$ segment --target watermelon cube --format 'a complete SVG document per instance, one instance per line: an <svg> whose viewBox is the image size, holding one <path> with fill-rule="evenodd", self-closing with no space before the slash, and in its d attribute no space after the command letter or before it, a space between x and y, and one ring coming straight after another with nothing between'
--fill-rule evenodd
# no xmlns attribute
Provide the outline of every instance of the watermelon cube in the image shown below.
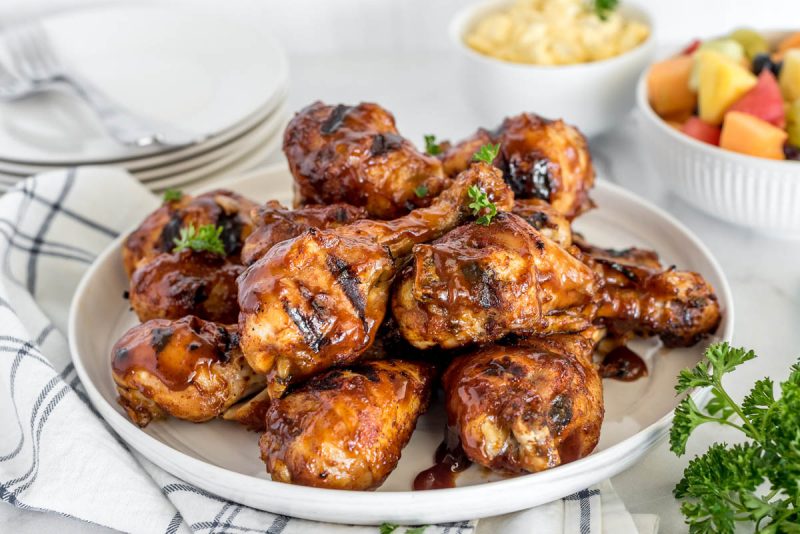
<svg viewBox="0 0 800 534"><path fill-rule="evenodd" d="M750 114L781 128L785 127L785 115L784 104L780 87L777 80L771 71L765 69L760 73L756 84L729 108L729 111L738 111Z"/></svg>
<svg viewBox="0 0 800 534"><path fill-rule="evenodd" d="M684 123L681 129L682 132L700 141L713 145L718 146L720 141L721 129L718 127L707 123L695 116L692 116Z"/></svg>

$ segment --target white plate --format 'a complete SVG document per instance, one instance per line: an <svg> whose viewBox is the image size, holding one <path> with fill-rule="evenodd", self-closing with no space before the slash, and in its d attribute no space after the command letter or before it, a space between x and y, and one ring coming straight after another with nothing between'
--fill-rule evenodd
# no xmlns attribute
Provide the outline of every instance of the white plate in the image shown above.
<svg viewBox="0 0 800 534"><path fill-rule="evenodd" d="M285 57L280 47L269 35L217 15L211 16L175 5L148 4L93 5L81 10L63 12L45 19L44 24L59 54L114 99L135 112L198 134L219 134L262 110L285 86L288 71ZM135 152L114 142L103 131L93 114L71 95L50 93L22 101L0 105L0 157L6 161L39 164L103 162L162 152L162 148L143 149Z"/></svg>
<svg viewBox="0 0 800 534"><path fill-rule="evenodd" d="M206 152L190 158L150 169L131 172L135 177L146 184L152 181L172 177L196 169L216 164L222 160L232 161L251 151L258 146L275 137L282 137L283 127L287 121L287 110L283 106L263 121L235 140L217 149Z"/></svg>
<svg viewBox="0 0 800 534"><path fill-rule="evenodd" d="M130 422L119 407L110 371L110 351L115 340L137 321L120 295L128 287L120 256L121 237L96 260L79 285L70 313L69 330L70 345L76 369L96 409L131 447L174 475L215 494L252 507L301 518L355 524L376 524L386 521L405 523L433 523L464 520L501 514L548 502L579 490L622 471L635 462L667 432L677 400L673 388L678 371L699 361L705 346L666 350L651 341L638 342L634 348L647 359L650 375L634 383L605 382L606 415L597 451L584 459L540 473L499 480L474 466L461 475L458 488L419 492L409 491L415 475L432 464L434 450L441 440L444 415L441 403L435 403L421 420L397 468L377 492L336 491L271 482L259 457L256 435L232 423L217 421L199 425L172 419L152 424L142 431ZM733 311L729 286L720 268L703 244L670 215L616 186L600 180L592 195L599 207L580 219L576 228L598 245L619 246L637 245L658 249L666 263L701 272L716 289L724 313L717 337L731 340ZM233 189L260 201L274 198L289 203L291 194L291 177L283 164L214 185Z"/></svg>
<svg viewBox="0 0 800 534"><path fill-rule="evenodd" d="M207 158L210 153L222 153L233 145L252 133L259 125L271 119L272 116L279 112L279 107L285 105L287 90L285 85L262 109L238 124L205 141L186 147L174 149L148 156L140 156L127 159L102 162L103 165L113 164L135 173L153 171L157 172L165 167L196 159ZM65 166L65 162L48 164L34 164L11 162L0 159L0 173L23 178Z"/></svg>
<svg viewBox="0 0 800 534"><path fill-rule="evenodd" d="M144 183L150 190L161 191L168 188L220 179L227 179L255 168L280 149L283 139L282 132L283 128L278 128L276 132L268 138L263 140L247 152L238 154L234 157L227 157L222 161L218 160L207 166L181 174ZM278 125L285 125L285 118Z"/></svg>

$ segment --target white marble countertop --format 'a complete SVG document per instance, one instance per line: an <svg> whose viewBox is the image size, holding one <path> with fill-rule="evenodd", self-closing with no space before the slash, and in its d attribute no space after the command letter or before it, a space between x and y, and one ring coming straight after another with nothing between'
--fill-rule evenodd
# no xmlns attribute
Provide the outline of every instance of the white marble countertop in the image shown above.
<svg viewBox="0 0 800 534"><path fill-rule="evenodd" d="M734 342L756 350L760 358L743 366L729 378L730 390L740 397L744 395L754 380L766 375L781 381L800 352L800 268L800 242L775 240L717 221L690 207L669 193L662 178L651 165L637 133L636 115L632 115L621 122L618 128L592 141L604 178L621 184L669 211L697 234L718 259L731 284L736 309ZM441 138L459 138L473 131L478 124L458 90L455 66L446 52L434 54L377 51L342 54L327 52L324 46L315 53L291 54L292 84L289 100L290 109L297 109L317 99L333 102L377 101L395 113L401 133L420 142L423 134L434 133ZM731 434L719 427L702 427L690 441L686 456L677 459L669 450L666 441L659 443L643 461L613 479L613 484L630 510L635 513L657 513L661 519L661 533L686 532L677 504L671 493L689 459L704 450L715 440L730 439ZM0 506L0 532L42 532L58 529L63 533L102 530L70 520L17 511L7 506Z"/></svg>

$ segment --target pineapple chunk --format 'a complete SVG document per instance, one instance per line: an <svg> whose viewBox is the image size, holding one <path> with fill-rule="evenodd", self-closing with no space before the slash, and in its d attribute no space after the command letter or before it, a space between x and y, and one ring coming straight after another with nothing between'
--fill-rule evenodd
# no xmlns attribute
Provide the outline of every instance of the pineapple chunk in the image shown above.
<svg viewBox="0 0 800 534"><path fill-rule="evenodd" d="M800 49L788 49L785 54L779 78L779 83L784 100L792 103L800 97Z"/></svg>
<svg viewBox="0 0 800 534"><path fill-rule="evenodd" d="M743 46L735 40L730 38L720 39L705 41L699 46L695 55L695 62L689 80L689 85L691 90L697 92L699 84L699 66L698 61L700 52L705 51L715 51L729 58L737 63L745 65L749 65Z"/></svg>
<svg viewBox="0 0 800 534"><path fill-rule="evenodd" d="M726 114L720 137L720 147L729 150L745 154L764 158L781 160L785 159L783 147L788 135L784 130L754 116L743 112L731 111Z"/></svg>
<svg viewBox="0 0 800 534"><path fill-rule="evenodd" d="M728 108L754 86L757 81L756 76L736 62L722 54L711 50L698 51L699 81L699 115L701 119L710 124L717 125L721 123Z"/></svg>

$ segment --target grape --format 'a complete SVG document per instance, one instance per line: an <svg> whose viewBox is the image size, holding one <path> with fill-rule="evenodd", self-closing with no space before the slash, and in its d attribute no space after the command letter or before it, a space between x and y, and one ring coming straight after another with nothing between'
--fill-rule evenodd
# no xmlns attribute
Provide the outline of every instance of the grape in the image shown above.
<svg viewBox="0 0 800 534"><path fill-rule="evenodd" d="M743 29L736 30L730 34L730 38L739 43L743 48L748 59L753 59L759 54L768 52L769 48L765 38L760 34L752 29Z"/></svg>

